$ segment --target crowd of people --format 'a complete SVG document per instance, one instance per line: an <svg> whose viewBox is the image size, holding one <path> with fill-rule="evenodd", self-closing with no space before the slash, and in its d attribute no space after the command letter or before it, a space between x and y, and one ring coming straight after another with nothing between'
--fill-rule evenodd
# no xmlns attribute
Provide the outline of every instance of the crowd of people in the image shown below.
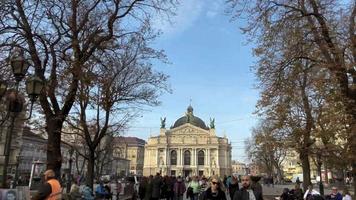
<svg viewBox="0 0 356 200"><path fill-rule="evenodd" d="M119 200L119 194L127 188L131 188L130 192L125 190L124 194L130 194L130 199L151 200L181 200L185 199L194 200L226 200L228 196L233 200L263 200L262 187L256 180L251 181L251 177L246 175L239 178L233 175L222 179L216 175L208 178L203 176L199 177L197 176L182 178L184 177L166 176L162 177L158 172L155 176L142 177L139 183L132 182L132 187L122 188L120 182L114 181L105 183L101 182L95 187L93 192L91 187L84 185L78 185L74 178L68 198L74 200L84 199L87 200ZM337 187L332 187L332 191L329 195L322 196L311 184L305 192L300 188L300 183L297 183L293 189L284 188L279 200L352 200L349 192L346 187L341 195ZM32 200L53 199L61 199L62 195L61 186L58 180L56 180L53 170L47 170L44 174L45 182L36 195L33 196Z"/></svg>
<svg viewBox="0 0 356 200"><path fill-rule="evenodd" d="M138 198L142 200L157 200L159 199L176 200L188 199L193 200L226 200L228 195L231 200L262 200L262 189L253 186L249 176L242 176L241 181L242 189L239 188L238 177L234 175L221 179L217 176L213 176L209 178L202 176L200 177L196 176L183 178L179 176L178 177L170 176L161 177L159 173L154 176L145 177L141 180L138 194Z"/></svg>
<svg viewBox="0 0 356 200"><path fill-rule="evenodd" d="M308 189L307 189L304 194L303 191L300 187L300 183L297 183L294 189L290 190L288 188L284 188L283 192L280 197L280 200L352 200L350 193L346 187L344 189L342 194L339 192L337 187L332 187L332 189L331 193L324 196L321 195L318 191L313 188L313 185L309 185Z"/></svg>

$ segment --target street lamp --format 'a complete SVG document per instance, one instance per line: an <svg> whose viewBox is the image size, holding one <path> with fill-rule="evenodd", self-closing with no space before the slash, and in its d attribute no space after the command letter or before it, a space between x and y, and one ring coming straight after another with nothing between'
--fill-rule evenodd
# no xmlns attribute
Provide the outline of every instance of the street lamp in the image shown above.
<svg viewBox="0 0 356 200"><path fill-rule="evenodd" d="M319 191L322 196L324 195L324 189L322 179L322 160L321 155L322 157L321 151L318 151L317 154L317 166L320 179L319 182Z"/></svg>
<svg viewBox="0 0 356 200"><path fill-rule="evenodd" d="M4 150L4 157L5 155L3 170L2 185L4 188L7 187L7 168L9 163L9 159L11 147L11 143L13 132L15 120L18 114L22 112L24 99L18 93L19 89L19 85L25 76L28 70L29 64L25 58L23 50L16 48L9 60L12 70L14 76L16 81L16 89L7 90L7 86L6 82L2 81L0 83L0 95L3 95L7 93L6 98L8 102L7 113L6 117L4 120L5 122L9 116L10 118L10 123L9 128L6 133L5 145ZM32 77L27 80L26 87L31 102L30 115L27 119L31 117L33 105L34 102L40 93L43 87L43 83L41 79L37 77Z"/></svg>
<svg viewBox="0 0 356 200"><path fill-rule="evenodd" d="M18 185L19 179L19 166L21 162L21 158L22 158L20 154L21 154L21 150L18 156L16 156L16 166L15 177L14 184L14 188Z"/></svg>
<svg viewBox="0 0 356 200"><path fill-rule="evenodd" d="M32 114L33 106L34 103L38 97L42 90L44 86L43 82L39 77L35 76L32 76L28 78L26 82L26 91L30 99L31 103L30 109L30 113L28 119L30 119Z"/></svg>
<svg viewBox="0 0 356 200"><path fill-rule="evenodd" d="M322 166L323 162L322 161L322 157L323 149L325 148L323 143L321 139L319 138L318 137L315 143L316 147L316 161L318 174L320 178L319 183L319 193L322 195L324 195L324 188L322 178Z"/></svg>
<svg viewBox="0 0 356 200"><path fill-rule="evenodd" d="M23 50L17 48L13 53L13 54L10 59L10 63L14 77L15 77L18 86L19 83L25 76L29 67L29 65L26 59L25 59Z"/></svg>
<svg viewBox="0 0 356 200"><path fill-rule="evenodd" d="M69 173L68 173L69 175L67 183L67 193L71 192L70 191L72 179L72 164L73 160L72 157L74 152L74 148L72 147L70 147L69 151L68 149L69 157Z"/></svg>

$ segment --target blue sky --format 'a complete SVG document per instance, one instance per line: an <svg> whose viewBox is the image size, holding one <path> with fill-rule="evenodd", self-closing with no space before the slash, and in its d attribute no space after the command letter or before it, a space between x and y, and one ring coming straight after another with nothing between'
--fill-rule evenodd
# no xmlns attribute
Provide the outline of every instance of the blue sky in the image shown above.
<svg viewBox="0 0 356 200"><path fill-rule="evenodd" d="M165 94L160 97L163 105L152 108L143 113L141 117L132 122L126 134L147 140L150 135L155 135L159 134L160 117L167 117L167 127L171 126L179 117L183 116L192 98L193 113L209 124L209 117L215 118L217 135L222 136L226 134L230 140L233 148L233 160L246 161L244 150L244 140L250 136L251 129L256 122L256 118L253 114L258 96L258 91L254 89L255 79L253 73L250 69L254 62L251 51L252 46L246 42L247 38L239 29L244 21L230 21L230 17L224 13L225 6L224 1L206 0L188 0L181 3L177 11L177 15L172 18L172 23L156 20L155 26L160 28L163 33L161 37L155 42L154 47L165 50L171 64L159 64L154 67L170 76L169 83L173 91L173 94Z"/></svg>

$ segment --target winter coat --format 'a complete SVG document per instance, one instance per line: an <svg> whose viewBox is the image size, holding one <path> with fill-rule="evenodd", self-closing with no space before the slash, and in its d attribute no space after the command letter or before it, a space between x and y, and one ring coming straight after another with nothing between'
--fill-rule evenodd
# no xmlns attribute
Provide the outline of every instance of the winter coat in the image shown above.
<svg viewBox="0 0 356 200"><path fill-rule="evenodd" d="M155 176L152 181L152 198L160 198L161 189L162 183L161 177L159 176Z"/></svg>
<svg viewBox="0 0 356 200"><path fill-rule="evenodd" d="M244 188L239 189L241 190L236 191L234 195L233 200L249 200L249 192ZM259 191L253 191L253 195L254 194L256 200L263 200L262 193Z"/></svg>
<svg viewBox="0 0 356 200"><path fill-rule="evenodd" d="M193 190L193 194L198 194L200 191L200 186L198 181L191 181L188 185L189 188L190 186Z"/></svg>
<svg viewBox="0 0 356 200"><path fill-rule="evenodd" d="M146 184L145 191L145 195L144 199L146 200L150 200L152 197L152 180L151 180Z"/></svg>
<svg viewBox="0 0 356 200"><path fill-rule="evenodd" d="M181 196L183 196L186 190L185 183L181 181L177 181L174 185L174 193L176 197Z"/></svg>
<svg viewBox="0 0 356 200"><path fill-rule="evenodd" d="M210 187L202 194L202 195L201 199L204 200L226 200L226 196L224 192L225 191L223 191L219 188L218 187L218 192L216 193L212 193L212 191Z"/></svg>
<svg viewBox="0 0 356 200"><path fill-rule="evenodd" d="M230 198L233 199L235 192L239 190L239 187L238 182L234 183L231 182L229 185L229 190Z"/></svg>
<svg viewBox="0 0 356 200"><path fill-rule="evenodd" d="M83 186L81 191L82 195L82 199L89 200L94 200L93 192L92 192L91 188L87 186Z"/></svg>

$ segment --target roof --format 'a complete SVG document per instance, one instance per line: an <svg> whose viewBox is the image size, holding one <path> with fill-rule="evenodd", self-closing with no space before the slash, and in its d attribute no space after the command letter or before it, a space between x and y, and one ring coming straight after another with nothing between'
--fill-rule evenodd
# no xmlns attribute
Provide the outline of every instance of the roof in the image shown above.
<svg viewBox="0 0 356 200"><path fill-rule="evenodd" d="M23 137L27 137L35 139L45 140L47 139L38 134L35 134L35 133L31 131L29 127L24 127L23 130Z"/></svg>
<svg viewBox="0 0 356 200"><path fill-rule="evenodd" d="M114 141L118 143L127 144L129 146L144 146L146 143L146 141L142 139L135 137L130 137L118 136L120 137L115 137Z"/></svg>
<svg viewBox="0 0 356 200"><path fill-rule="evenodd" d="M203 120L198 117L194 116L193 111L193 109L191 105L187 108L187 111L186 115L182 117L175 121L174 126L173 124L172 128L176 128L183 125L187 123L189 123L197 127L201 128L205 130L209 130L209 129L206 125Z"/></svg>

